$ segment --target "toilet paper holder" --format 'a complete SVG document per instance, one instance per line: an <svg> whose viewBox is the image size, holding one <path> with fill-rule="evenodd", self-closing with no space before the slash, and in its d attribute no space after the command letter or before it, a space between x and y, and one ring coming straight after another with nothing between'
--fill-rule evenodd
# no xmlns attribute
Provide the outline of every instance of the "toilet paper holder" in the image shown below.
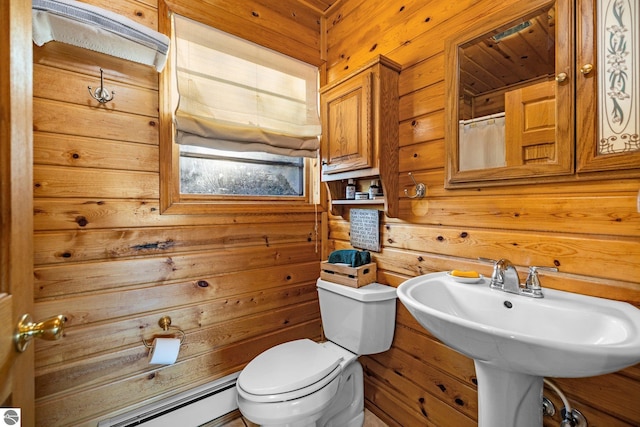
<svg viewBox="0 0 640 427"><path fill-rule="evenodd" d="M164 316L159 319L158 324L165 332L169 332L170 329L174 329L176 331L181 334L180 345L182 345L186 337L185 332L181 329L175 326L171 326L172 321L169 316ZM145 347L151 349L153 346L153 341L150 343L143 338L142 341Z"/></svg>

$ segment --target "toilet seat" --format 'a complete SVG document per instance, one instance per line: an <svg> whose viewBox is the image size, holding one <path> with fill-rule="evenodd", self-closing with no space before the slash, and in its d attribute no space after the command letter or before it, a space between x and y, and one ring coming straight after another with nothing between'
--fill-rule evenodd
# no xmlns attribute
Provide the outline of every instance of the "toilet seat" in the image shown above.
<svg viewBox="0 0 640 427"><path fill-rule="evenodd" d="M320 344L308 339L302 339L281 344L271 348L262 353L250 362L242 371L237 381L238 393L244 394L246 398L256 402L269 402L290 400L311 394L324 387L338 377L342 369L341 364L345 358L341 352L335 351L333 347Z"/></svg>

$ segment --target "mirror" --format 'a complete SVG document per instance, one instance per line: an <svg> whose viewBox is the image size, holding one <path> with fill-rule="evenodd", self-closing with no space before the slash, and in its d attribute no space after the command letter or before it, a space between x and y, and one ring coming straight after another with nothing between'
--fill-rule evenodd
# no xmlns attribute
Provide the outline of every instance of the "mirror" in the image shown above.
<svg viewBox="0 0 640 427"><path fill-rule="evenodd" d="M446 102L447 186L483 183L487 185L522 182L522 178L536 178L569 174L573 173L572 122L572 104L573 90L569 75L573 58L571 46L571 2L567 0L519 2L484 20L475 23L473 28L448 40L445 49L447 69L446 78Z"/></svg>

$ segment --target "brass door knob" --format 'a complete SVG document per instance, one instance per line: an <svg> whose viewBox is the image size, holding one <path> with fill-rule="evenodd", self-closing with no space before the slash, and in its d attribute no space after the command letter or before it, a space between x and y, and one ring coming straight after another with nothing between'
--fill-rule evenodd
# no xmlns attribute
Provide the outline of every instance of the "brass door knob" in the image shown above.
<svg viewBox="0 0 640 427"><path fill-rule="evenodd" d="M585 65L581 67L580 72L584 75L588 75L593 69L593 65L591 64L585 64Z"/></svg>
<svg viewBox="0 0 640 427"><path fill-rule="evenodd" d="M562 72L558 74L555 79L558 83L564 82L568 77L567 73Z"/></svg>
<svg viewBox="0 0 640 427"><path fill-rule="evenodd" d="M56 340L62 337L63 333L63 326L66 319L64 315L58 315L37 323L32 322L30 314L24 314L21 318L16 328L14 339L17 351L19 352L23 352L27 349L28 345L32 338L41 338L47 340Z"/></svg>

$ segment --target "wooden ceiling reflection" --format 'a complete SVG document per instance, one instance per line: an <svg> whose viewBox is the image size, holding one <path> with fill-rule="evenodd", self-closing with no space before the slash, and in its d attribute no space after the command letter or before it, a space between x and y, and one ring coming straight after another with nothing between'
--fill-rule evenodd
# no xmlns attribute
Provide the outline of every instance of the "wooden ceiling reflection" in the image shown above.
<svg viewBox="0 0 640 427"><path fill-rule="evenodd" d="M534 80L542 76L554 75L555 69L555 8L541 12L531 17L510 24L465 45L460 58L460 81L467 95L472 96L489 93L509 86ZM509 33L510 29L519 25L525 28L499 39L495 35Z"/></svg>

